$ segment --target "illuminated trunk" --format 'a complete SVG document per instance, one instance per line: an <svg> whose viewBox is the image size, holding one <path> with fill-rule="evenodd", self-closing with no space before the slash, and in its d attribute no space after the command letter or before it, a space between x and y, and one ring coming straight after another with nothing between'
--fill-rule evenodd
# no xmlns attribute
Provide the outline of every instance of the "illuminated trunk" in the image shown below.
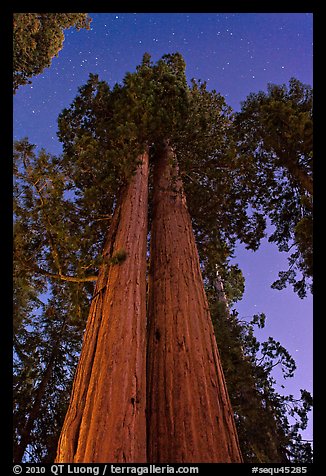
<svg viewBox="0 0 326 476"><path fill-rule="evenodd" d="M75 377L69 406L59 441L56 462L146 462L146 374L146 258L148 183L148 154L144 153L140 158L142 162L126 189L115 212L103 252L104 262L101 268L92 300L80 358Z"/></svg>
<svg viewBox="0 0 326 476"><path fill-rule="evenodd" d="M177 166L172 163L173 153L169 146L165 145L161 152L157 154L154 173L153 218L151 236L151 256L149 286L147 377L147 462L161 463L204 462L242 462L235 425L218 352L200 270L198 254L181 181L177 176Z"/></svg>

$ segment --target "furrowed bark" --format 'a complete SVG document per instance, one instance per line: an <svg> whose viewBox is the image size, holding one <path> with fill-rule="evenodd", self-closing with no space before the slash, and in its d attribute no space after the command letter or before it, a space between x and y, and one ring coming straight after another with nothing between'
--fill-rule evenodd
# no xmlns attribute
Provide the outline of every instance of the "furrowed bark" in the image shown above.
<svg viewBox="0 0 326 476"><path fill-rule="evenodd" d="M149 286L147 376L147 452L148 462L162 463L201 462L242 462L235 424L221 365L200 270L198 254L181 181L177 176L177 166L172 164L173 152L166 144L162 151L157 155L154 174L153 217L151 236L151 256Z"/></svg>
<svg viewBox="0 0 326 476"><path fill-rule="evenodd" d="M146 462L146 419L145 415L146 397L146 248L147 226L148 174L148 152L139 157L142 162L129 184L115 212L103 253L104 262L100 270L92 301L80 358L74 381L71 399L59 441L56 462ZM114 261L117 256L120 251L120 260Z"/></svg>

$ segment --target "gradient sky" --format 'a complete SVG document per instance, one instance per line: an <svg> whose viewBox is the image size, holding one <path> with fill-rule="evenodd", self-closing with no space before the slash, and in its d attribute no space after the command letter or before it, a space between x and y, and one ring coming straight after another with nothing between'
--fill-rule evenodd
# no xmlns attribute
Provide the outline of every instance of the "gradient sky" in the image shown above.
<svg viewBox="0 0 326 476"><path fill-rule="evenodd" d="M18 139L27 136L31 142L53 154L61 153L61 146L56 137L58 115L64 107L68 107L77 93L77 88L86 82L90 73L98 73L101 80L105 80L111 85L122 80L127 71L134 71L145 52L149 52L155 62L164 54L178 51L183 55L187 66L186 71L188 79L193 77L206 80L209 89L215 89L225 97L227 103L236 111L249 93L266 89L268 83L283 84L295 77L304 83L312 85L313 33L313 19L310 13L99 13L90 13L92 20L90 31L66 30L64 48L53 61L52 66L33 79L32 84L20 88L14 97L14 138ZM288 350L298 364L294 378L279 383L285 384L285 392L300 396L299 388L304 388L312 392L312 299L310 295L302 301L290 288L282 291L272 290L269 285L278 278L278 271L287 269L286 254L278 252L276 247L265 239L257 252L246 251L242 245L237 246L234 262L238 263L246 278L246 287L243 300L235 305L240 318L249 319L255 313L264 312L267 317L265 329L258 331L256 335L261 341L272 335ZM303 438L312 439L311 422Z"/></svg>

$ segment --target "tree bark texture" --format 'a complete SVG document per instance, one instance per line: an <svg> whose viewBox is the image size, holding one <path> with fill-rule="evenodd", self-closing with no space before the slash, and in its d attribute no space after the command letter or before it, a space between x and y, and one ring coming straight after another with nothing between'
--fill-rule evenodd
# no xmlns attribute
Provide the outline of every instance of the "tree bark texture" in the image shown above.
<svg viewBox="0 0 326 476"><path fill-rule="evenodd" d="M92 301L79 362L75 376L71 399L59 441L56 462L146 462L146 317L146 255L148 192L148 152L139 157L142 162L126 189L119 204L116 208L103 253L104 262L100 270ZM121 258L115 260L119 253Z"/></svg>
<svg viewBox="0 0 326 476"><path fill-rule="evenodd" d="M199 259L181 180L177 178L177 166L172 164L173 150L167 144L157 156L154 171L153 216L151 235L151 255L149 285L147 377L147 462L162 463L203 462L242 462L236 429L217 348L207 300L200 270Z"/></svg>

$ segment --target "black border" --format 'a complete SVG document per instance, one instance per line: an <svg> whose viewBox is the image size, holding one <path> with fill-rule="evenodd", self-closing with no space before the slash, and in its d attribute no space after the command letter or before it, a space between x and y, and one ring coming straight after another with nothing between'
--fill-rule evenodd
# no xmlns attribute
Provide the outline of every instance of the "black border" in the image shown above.
<svg viewBox="0 0 326 476"><path fill-rule="evenodd" d="M125 2L115 5L110 4L106 5L112 12L161 13L312 13L314 17L314 114L315 118L314 135L315 164L314 169L314 193L315 197L314 212L314 253L315 257L314 314L314 416L313 424L314 434L314 463L310 465L287 465L292 466L309 466L308 474L319 474L318 467L323 462L322 447L321 416L323 412L321 407L322 383L320 372L325 372L322 362L323 333L319 327L323 319L321 298L323 286L320 278L324 271L321 258L325 254L321 248L323 239L319 224L323 223L322 216L325 212L322 205L322 183L324 176L322 172L322 162L326 160L321 154L318 141L323 130L320 119L322 112L321 93L322 89L321 82L322 75L319 70L321 63L320 59L322 52L322 0L306 2L266 1L243 1L228 2L203 2L187 5L165 2L160 7L156 2L152 5L148 2L143 6L138 2ZM4 413L1 417L3 438L1 447L0 466L2 462L9 463L10 473L4 470L3 474L12 474L12 433L12 319L12 253L13 249L12 238L12 158L13 116L12 95L12 13L17 12L28 12L40 10L40 6L32 2L14 2L1 8L1 35L2 57L1 79L2 85L2 137L1 144L2 150L1 189L1 245L4 266L1 273L4 302L2 309L1 342L0 346L1 356L0 368L3 373L1 380L1 409ZM278 464L251 465L247 464L195 464L191 465L200 467L199 475L213 471L218 474L250 474L252 466L271 467L283 466ZM94 13L109 13L101 2L69 2L66 11L75 12L90 10ZM53 12L66 10L47 3L42 11ZM42 466L28 464L24 466Z"/></svg>

